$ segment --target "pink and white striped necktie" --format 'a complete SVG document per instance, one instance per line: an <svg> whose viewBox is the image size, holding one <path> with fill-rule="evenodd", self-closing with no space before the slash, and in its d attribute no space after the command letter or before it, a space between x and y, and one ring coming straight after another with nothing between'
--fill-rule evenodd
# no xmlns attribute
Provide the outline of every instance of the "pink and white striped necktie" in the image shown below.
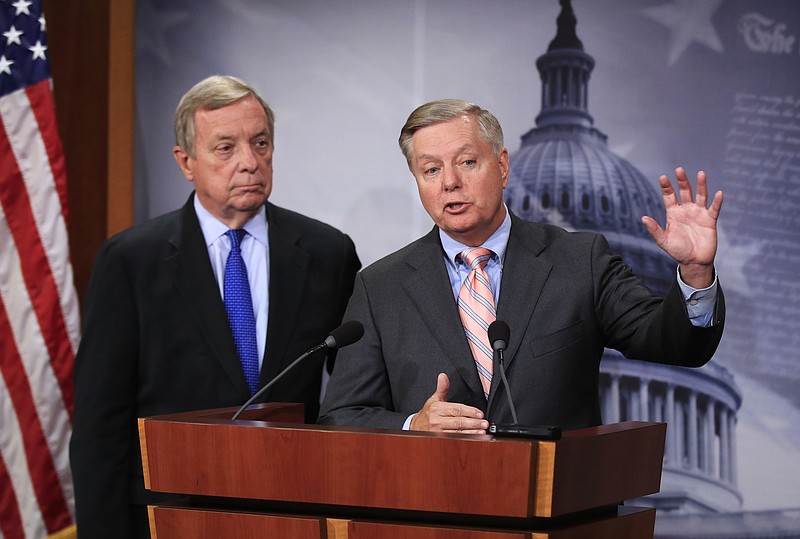
<svg viewBox="0 0 800 539"><path fill-rule="evenodd" d="M488 276L484 269L485 265L494 253L486 248L478 247L464 250L460 255L462 259L471 269L459 292L458 299L459 312L468 342L472 352L483 388L484 394L487 400L491 384L493 368L493 352L488 339L487 331L489 326L496 318L494 296Z"/></svg>

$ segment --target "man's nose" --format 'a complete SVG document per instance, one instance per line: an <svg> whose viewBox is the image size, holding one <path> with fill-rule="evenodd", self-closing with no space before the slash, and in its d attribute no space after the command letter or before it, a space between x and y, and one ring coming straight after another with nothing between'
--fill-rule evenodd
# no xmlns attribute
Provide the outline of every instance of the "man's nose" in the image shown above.
<svg viewBox="0 0 800 539"><path fill-rule="evenodd" d="M445 167L442 172L442 186L445 191L451 191L457 189L461 186L461 178L460 173L456 167Z"/></svg>
<svg viewBox="0 0 800 539"><path fill-rule="evenodd" d="M248 145L241 150L240 155L240 169L244 171L250 172L254 172L257 168L258 164L254 150Z"/></svg>

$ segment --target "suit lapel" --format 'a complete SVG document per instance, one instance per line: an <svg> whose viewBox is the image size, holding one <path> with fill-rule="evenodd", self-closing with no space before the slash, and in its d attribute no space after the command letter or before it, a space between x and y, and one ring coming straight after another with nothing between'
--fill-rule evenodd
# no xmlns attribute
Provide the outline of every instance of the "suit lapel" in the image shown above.
<svg viewBox="0 0 800 539"><path fill-rule="evenodd" d="M285 357L287 347L298 317L310 261L309 254L298 246L299 235L282 217L280 209L268 203L267 208L270 262L269 307L268 328L265 355L260 377L262 385L276 375L294 359Z"/></svg>
<svg viewBox="0 0 800 539"><path fill-rule="evenodd" d="M443 260L443 252L438 235L438 229L434 228L430 233L426 235L406 260L411 272L403 279L403 285L414 306L448 359L453 365L466 386L483 401L483 392L471 352L464 333Z"/></svg>
<svg viewBox="0 0 800 539"><path fill-rule="evenodd" d="M165 264L175 286L188 306L190 313L215 356L234 385L242 394L243 400L249 397L249 391L230 330L225 308L214 276L205 242L193 205L193 194L180 212L180 224L175 234L170 240L175 249L174 253L165 259Z"/></svg>
<svg viewBox="0 0 800 539"><path fill-rule="evenodd" d="M506 371L516 358L524 334L532 323L531 319L541 291L552 269L552 264L541 260L537 255L547 246L536 234L536 225L519 219L512 214L512 225L504 264L500 295L497 308L498 319L506 321L511 329L509 344L504 354ZM491 401L501 380L499 374L493 378L490 397Z"/></svg>

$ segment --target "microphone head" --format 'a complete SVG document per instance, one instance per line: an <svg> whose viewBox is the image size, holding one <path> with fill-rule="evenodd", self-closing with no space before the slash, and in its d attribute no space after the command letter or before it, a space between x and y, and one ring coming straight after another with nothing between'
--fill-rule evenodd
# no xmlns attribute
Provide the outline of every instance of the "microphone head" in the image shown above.
<svg viewBox="0 0 800 539"><path fill-rule="evenodd" d="M493 350L504 350L507 348L510 337L510 329L507 323L501 320L496 320L490 324L488 328L487 334Z"/></svg>
<svg viewBox="0 0 800 539"><path fill-rule="evenodd" d="M324 342L325 347L334 349L350 345L360 340L364 333L364 327L360 322L351 320L345 322L331 332Z"/></svg>

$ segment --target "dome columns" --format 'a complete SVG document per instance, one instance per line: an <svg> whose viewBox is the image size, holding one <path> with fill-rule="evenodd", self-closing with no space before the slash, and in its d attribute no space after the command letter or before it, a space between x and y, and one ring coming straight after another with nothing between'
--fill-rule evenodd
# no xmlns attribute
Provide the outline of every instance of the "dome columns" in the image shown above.
<svg viewBox="0 0 800 539"><path fill-rule="evenodd" d="M661 366L663 377L640 368L630 369L630 365L643 365L639 363L605 357L601 374L601 399L604 424L625 421L645 421L666 422L668 426L665 444L664 465L665 471L671 470L716 482L734 490L738 482L736 464L736 411L740 402L738 392L731 386L720 385L719 381L706 382L706 377L695 378L692 371L685 371L684 376L673 377L674 370Z"/></svg>

